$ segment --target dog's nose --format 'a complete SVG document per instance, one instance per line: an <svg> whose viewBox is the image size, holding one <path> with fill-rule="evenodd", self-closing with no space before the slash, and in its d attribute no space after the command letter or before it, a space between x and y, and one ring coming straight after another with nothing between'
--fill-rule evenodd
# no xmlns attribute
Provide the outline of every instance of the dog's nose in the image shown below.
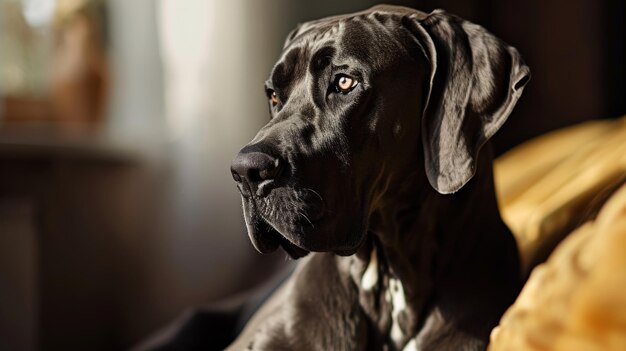
<svg viewBox="0 0 626 351"><path fill-rule="evenodd" d="M254 194L261 195L256 192L263 184L275 179L279 176L282 169L280 159L263 152L245 152L245 148L236 156L231 165L231 172L234 180L242 185L242 192L247 190Z"/></svg>

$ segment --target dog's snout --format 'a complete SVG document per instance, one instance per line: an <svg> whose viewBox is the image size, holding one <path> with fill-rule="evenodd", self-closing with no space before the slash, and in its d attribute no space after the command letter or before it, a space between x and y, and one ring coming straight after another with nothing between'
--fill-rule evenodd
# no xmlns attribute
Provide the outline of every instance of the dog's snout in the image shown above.
<svg viewBox="0 0 626 351"><path fill-rule="evenodd" d="M251 152L247 153L239 153L232 163L231 168L235 181L240 182L244 179L250 182L260 182L265 180L274 179L278 174L279 168L279 160L265 153L259 152Z"/></svg>
<svg viewBox="0 0 626 351"><path fill-rule="evenodd" d="M263 184L275 179L280 175L282 168L280 159L263 152L253 151L255 152L246 152L243 149L235 158L231 165L231 172L234 180L242 185L253 194L262 195L257 192Z"/></svg>

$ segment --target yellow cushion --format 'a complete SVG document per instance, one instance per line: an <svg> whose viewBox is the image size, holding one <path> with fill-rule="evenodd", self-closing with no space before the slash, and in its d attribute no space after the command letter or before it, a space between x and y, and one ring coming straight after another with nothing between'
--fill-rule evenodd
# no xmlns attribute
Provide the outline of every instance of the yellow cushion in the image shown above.
<svg viewBox="0 0 626 351"><path fill-rule="evenodd" d="M513 232L519 245L524 274L538 262L544 259L543 255L579 224L585 208L602 189L609 187L626 174L626 117L617 120L605 121L595 121L556 131L532 140L514 149L497 159L494 165L494 174L499 204L503 218Z"/></svg>
<svg viewBox="0 0 626 351"><path fill-rule="evenodd" d="M588 222L569 235L558 247L546 263L535 268L518 299L503 317L499 325L492 333L489 350L561 350L565 351L626 350L626 186L622 186L618 192L609 199L600 212L596 220Z"/></svg>
<svg viewBox="0 0 626 351"><path fill-rule="evenodd" d="M602 206L596 218L583 224L560 243L547 262L535 268L517 300L505 314L491 335L490 351L511 350L626 350L626 185L622 185ZM514 232L527 270L532 269L528 259L560 231L579 224L584 215L580 213L602 189L613 185L626 174L626 118L614 121L593 122L559 131L532 141L502 157L496 164L496 180L503 216Z"/></svg>

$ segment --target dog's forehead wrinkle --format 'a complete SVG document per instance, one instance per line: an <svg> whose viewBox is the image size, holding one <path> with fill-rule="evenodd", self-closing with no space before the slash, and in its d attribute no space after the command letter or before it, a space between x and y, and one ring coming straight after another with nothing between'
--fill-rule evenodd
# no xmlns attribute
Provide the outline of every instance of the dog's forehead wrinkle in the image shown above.
<svg viewBox="0 0 626 351"><path fill-rule="evenodd" d="M365 64L375 71L384 70L392 67L393 63L403 56L407 55L407 48L402 43L399 35L383 24L377 21L373 21L373 25L367 25L357 22L352 22L342 34L342 39L345 44L342 51L342 57L349 57L358 62Z"/></svg>
<svg viewBox="0 0 626 351"><path fill-rule="evenodd" d="M308 22L301 25L301 29L298 33L285 48L286 49L295 45L308 45L317 43L321 41L322 42L327 39L335 37L342 29L342 25L341 21L327 21L323 23L318 23L319 21L314 22Z"/></svg>
<svg viewBox="0 0 626 351"><path fill-rule="evenodd" d="M426 13L406 7L390 5L379 5L353 14L332 16L299 24L287 41L285 47L298 43L304 40L309 40L313 37L321 35L322 37L335 35L342 31L344 23L363 21L370 21L374 20L382 22L388 22L399 21L400 18L410 16L422 20L427 17Z"/></svg>
<svg viewBox="0 0 626 351"><path fill-rule="evenodd" d="M401 23L400 17L395 14L384 13L378 12L372 12L369 17L372 23L376 26L375 28L381 29L384 33L392 34L392 28L394 29L398 28ZM394 39L394 35L389 35L390 39ZM373 31L374 27L371 27Z"/></svg>
<svg viewBox="0 0 626 351"><path fill-rule="evenodd" d="M280 99L285 99L289 97L293 85L297 84L298 78L303 77L307 67L307 57L310 52L310 47L305 45L292 47L284 51L271 73L270 80L273 86L278 91Z"/></svg>
<svg viewBox="0 0 626 351"><path fill-rule="evenodd" d="M316 74L321 71L333 62L332 61L337 51L334 45L334 41L327 41L324 45L320 45L321 47L311 50L315 53L311 56L309 70L311 74Z"/></svg>
<svg viewBox="0 0 626 351"><path fill-rule="evenodd" d="M334 57L339 61L346 61L351 60L351 66L371 62L372 52L382 50L387 53L390 57L398 55L398 51L403 49L399 42L399 38L385 24L363 15L348 18L331 25L310 28L298 35L297 39L286 48L280 61L286 64L285 57L292 48L306 49L306 54L299 57L306 62L308 56L312 54L310 62L311 69L320 63L325 63L319 59ZM341 46L335 43L342 42ZM370 25L370 21L374 26Z"/></svg>

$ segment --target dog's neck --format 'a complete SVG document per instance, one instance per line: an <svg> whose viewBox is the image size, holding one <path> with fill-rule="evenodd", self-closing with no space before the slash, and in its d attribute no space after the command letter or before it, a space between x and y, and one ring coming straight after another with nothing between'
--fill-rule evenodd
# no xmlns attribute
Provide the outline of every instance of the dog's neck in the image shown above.
<svg viewBox="0 0 626 351"><path fill-rule="evenodd" d="M396 186L387 188L376 211L372 214L367 241L353 259L357 261L351 270L351 275L359 291L361 306L383 337L390 334L392 340L379 340L380 343L390 343L396 348L402 348L412 338L425 332L435 324L447 328L456 323L493 324L516 293L518 272L500 272L501 267L516 267L517 253L510 233L500 218L494 189L491 164L491 153L488 149L479 160L477 175L462 189L453 195L440 195L425 182L417 182L411 176L387 182ZM487 308L481 312L486 321L464 321L464 317L475 314L470 309ZM493 325L486 325L467 332L478 334L488 333ZM486 301L498 295L513 295L502 302ZM500 280L505 286L494 286L493 280ZM436 312L438 321L428 321ZM496 307L484 307L490 302Z"/></svg>

